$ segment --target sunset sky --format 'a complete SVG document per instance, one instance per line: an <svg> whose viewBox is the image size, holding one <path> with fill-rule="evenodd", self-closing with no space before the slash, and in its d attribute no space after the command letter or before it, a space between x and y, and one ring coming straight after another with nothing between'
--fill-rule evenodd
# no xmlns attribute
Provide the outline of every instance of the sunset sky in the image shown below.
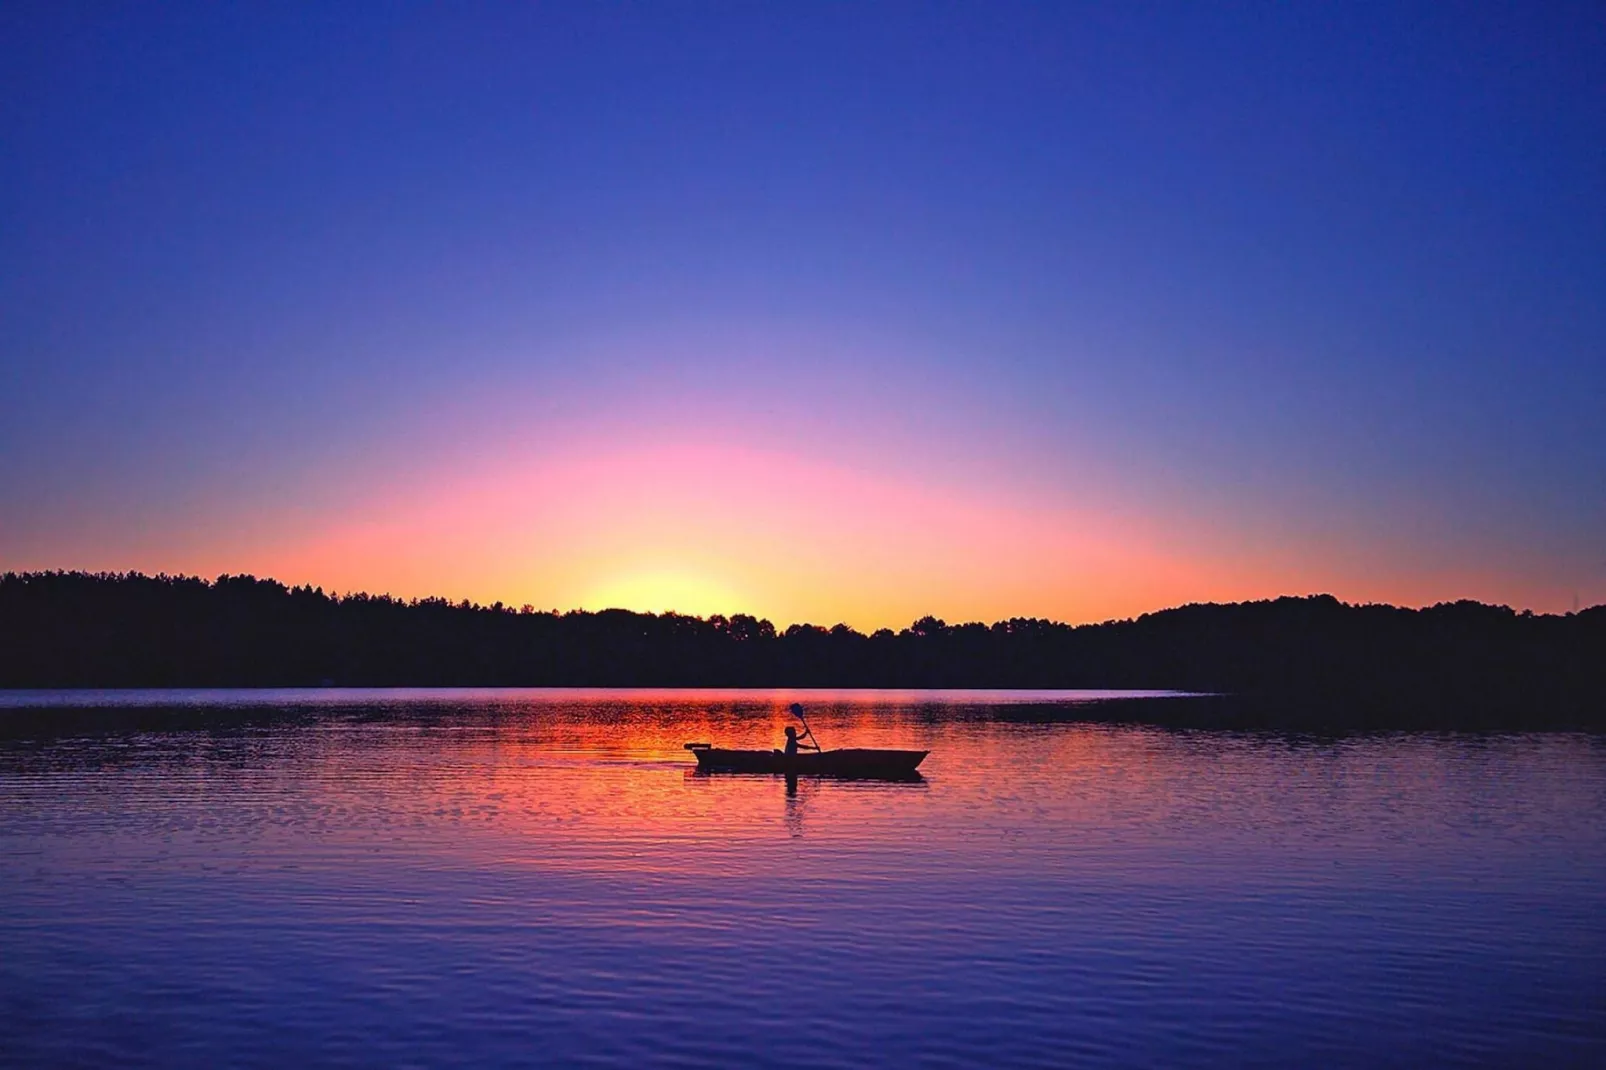
<svg viewBox="0 0 1606 1070"><path fill-rule="evenodd" d="M1599 4L645 4L99 5L12 3L0 10L0 570L71 568L263 575L328 588L568 607L759 613L776 621L902 627L914 618L1107 620L1185 602L1320 592L1414 605L1465 597L1554 612L1606 600L1606 21Z"/></svg>

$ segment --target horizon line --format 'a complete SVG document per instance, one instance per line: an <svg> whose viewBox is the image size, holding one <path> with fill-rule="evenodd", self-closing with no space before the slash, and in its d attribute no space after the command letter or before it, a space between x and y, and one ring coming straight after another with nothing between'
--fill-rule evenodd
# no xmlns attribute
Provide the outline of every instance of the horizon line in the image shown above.
<svg viewBox="0 0 1606 1070"><path fill-rule="evenodd" d="M440 595L407 598L386 593L363 591L337 592L312 583L292 584L251 573L222 573L213 580L197 574L147 573L136 569L91 571L64 568L22 571L9 569L0 573L0 584L46 577L74 577L101 581L126 580L197 583L214 589L229 581L248 582L276 587L288 593L304 593L338 602L359 600L388 601L403 606L436 604L467 611L505 613L516 616L562 616L622 613L653 618L671 617L708 623L744 619L769 627L777 637L792 631L814 630L829 633L843 629L856 636L871 637L884 633L896 635L916 634L914 628L927 623L946 630L980 625L985 628L1020 621L1066 628L1096 627L1138 621L1147 617L1197 607L1228 607L1270 604L1282 601L1328 601L1345 608L1383 608L1405 612L1422 612L1446 606L1473 605L1524 617L1566 619L1606 608L1606 603L1580 607L1564 613L1537 612L1465 597L1415 606L1383 602L1349 602L1329 592L1313 592L1234 601L1189 601L1144 612L1133 616L1075 623L1050 618L1023 616L1004 617L990 623L982 620L951 622L929 613L916 618L904 629L880 628L866 632L840 621L830 626L798 621L781 630L765 617L746 612L712 613L705 616L668 609L654 611L615 606L597 608L541 609L528 602L516 607L500 600L487 604L464 598L456 600Z"/></svg>

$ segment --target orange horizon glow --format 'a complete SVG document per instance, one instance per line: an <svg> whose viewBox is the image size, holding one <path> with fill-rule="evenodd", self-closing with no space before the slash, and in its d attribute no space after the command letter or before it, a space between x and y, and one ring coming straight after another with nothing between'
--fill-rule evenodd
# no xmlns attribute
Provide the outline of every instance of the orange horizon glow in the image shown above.
<svg viewBox="0 0 1606 1070"><path fill-rule="evenodd" d="M1287 594L1332 593L1346 600L1420 605L1464 597L1523 604L1522 583L1454 565L1383 569L1374 556L1322 555L1337 564L1309 565L1311 554L1247 546L1139 518L1132 509L1044 500L1007 486L940 485L772 451L681 439L572 448L565 452L498 455L471 472L445 467L379 488L337 510L214 535L201 545L142 556L141 570L206 575L244 572L328 590L533 606L539 609L627 609L696 615L748 613L777 623L847 624L862 631L902 627L929 613L953 622L1035 617L1079 623L1122 618L1190 602L1251 600ZM59 559L21 567L64 567Z"/></svg>

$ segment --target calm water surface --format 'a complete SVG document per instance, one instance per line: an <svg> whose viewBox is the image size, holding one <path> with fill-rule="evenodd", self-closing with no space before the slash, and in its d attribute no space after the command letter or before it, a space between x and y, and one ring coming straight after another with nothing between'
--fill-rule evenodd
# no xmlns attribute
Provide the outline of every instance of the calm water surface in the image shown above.
<svg viewBox="0 0 1606 1070"><path fill-rule="evenodd" d="M1602 1065L1606 1049L1606 745L1588 736L1374 736L1327 740L1105 726L1076 721L1079 696L949 693L328 692L0 694L0 724L44 707L115 705L127 726L0 737L0 1060L12 1065L653 1064L1014 1066L1083 1064ZM775 746L790 701L801 697L826 744L930 748L921 784L884 784L692 775L686 740ZM152 720L139 707L184 708L183 727Z"/></svg>

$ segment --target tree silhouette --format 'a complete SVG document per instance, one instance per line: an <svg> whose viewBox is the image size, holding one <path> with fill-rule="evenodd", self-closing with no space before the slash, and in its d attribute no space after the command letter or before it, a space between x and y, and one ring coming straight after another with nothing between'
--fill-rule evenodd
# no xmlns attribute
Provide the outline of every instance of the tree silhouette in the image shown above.
<svg viewBox="0 0 1606 1070"><path fill-rule="evenodd" d="M0 687L95 687L505 685L1143 688L1231 694L1242 723L1291 724L1304 719L1360 725L1529 726L1556 724L1606 726L1606 605L1556 617L1463 600L1419 610L1380 605L1347 605L1328 595L1231 604L1192 604L1127 620L1077 626L1031 618L953 625L926 615L901 632L794 624L778 635L773 623L747 614L704 618L617 610L560 612L366 594L336 595L249 576L191 577L39 572L0 575Z"/></svg>

